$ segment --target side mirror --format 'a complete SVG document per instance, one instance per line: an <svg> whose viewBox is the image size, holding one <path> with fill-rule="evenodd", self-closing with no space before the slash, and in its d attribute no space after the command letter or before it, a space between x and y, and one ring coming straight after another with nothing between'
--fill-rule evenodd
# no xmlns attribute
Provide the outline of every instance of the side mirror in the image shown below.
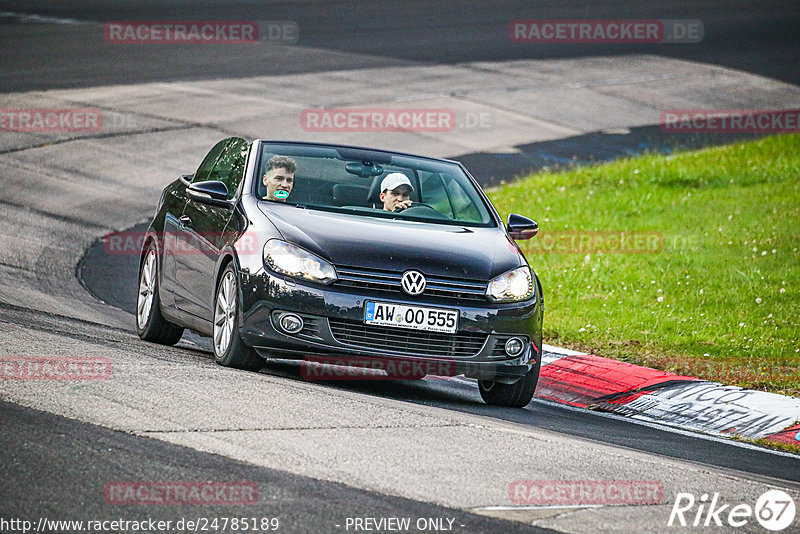
<svg viewBox="0 0 800 534"><path fill-rule="evenodd" d="M190 198L198 202L215 206L230 208L233 204L227 199L228 191L226 184L220 181L213 180L194 183L189 185L187 189L187 193Z"/></svg>
<svg viewBox="0 0 800 534"><path fill-rule="evenodd" d="M526 240L535 236L538 232L538 224L533 220L518 214L512 213L508 215L507 226L507 230L511 238L515 240Z"/></svg>

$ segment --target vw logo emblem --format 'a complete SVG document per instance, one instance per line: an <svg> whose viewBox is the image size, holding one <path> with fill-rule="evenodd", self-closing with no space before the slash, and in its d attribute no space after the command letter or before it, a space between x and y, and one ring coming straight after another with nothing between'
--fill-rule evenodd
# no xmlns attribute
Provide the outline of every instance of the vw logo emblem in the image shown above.
<svg viewBox="0 0 800 534"><path fill-rule="evenodd" d="M426 280L422 273L418 271L410 270L403 273L401 280L401 286L406 293L410 295L419 295L426 289Z"/></svg>

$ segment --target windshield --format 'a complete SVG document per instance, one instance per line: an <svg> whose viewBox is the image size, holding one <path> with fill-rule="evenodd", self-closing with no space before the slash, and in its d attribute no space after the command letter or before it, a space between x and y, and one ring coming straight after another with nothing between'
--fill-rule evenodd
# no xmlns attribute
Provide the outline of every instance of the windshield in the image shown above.
<svg viewBox="0 0 800 534"><path fill-rule="evenodd" d="M301 206L306 208L340 212L367 217L393 218L471 226L495 226L493 220L483 199L463 170L456 164L416 157L352 148L264 143L262 147L254 193L259 199Z"/></svg>

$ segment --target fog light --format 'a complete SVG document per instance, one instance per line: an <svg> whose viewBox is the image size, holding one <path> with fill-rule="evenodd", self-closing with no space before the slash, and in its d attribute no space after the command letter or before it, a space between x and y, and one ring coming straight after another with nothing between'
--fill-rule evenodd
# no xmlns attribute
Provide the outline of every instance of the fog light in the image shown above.
<svg viewBox="0 0 800 534"><path fill-rule="evenodd" d="M301 331L304 325L302 318L295 314L291 313L281 313L279 316L279 327L285 332L291 334L295 334Z"/></svg>
<svg viewBox="0 0 800 534"><path fill-rule="evenodd" d="M505 346L505 350L506 354L513 357L517 356L521 354L524 348L524 343L521 339L516 337L512 337L506 341Z"/></svg>

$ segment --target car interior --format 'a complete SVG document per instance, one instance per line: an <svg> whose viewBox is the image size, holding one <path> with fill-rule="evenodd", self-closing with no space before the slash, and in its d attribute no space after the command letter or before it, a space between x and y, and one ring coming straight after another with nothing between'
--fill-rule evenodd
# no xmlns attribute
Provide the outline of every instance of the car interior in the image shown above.
<svg viewBox="0 0 800 534"><path fill-rule="evenodd" d="M490 224L487 213L482 215L476 205L482 203L475 193L466 191L454 176L437 169L426 170L364 161L351 161L329 157L291 155L297 164L293 189L286 203L326 208L340 208L371 215L384 214L380 198L382 181L389 173L398 172L407 176L413 187L410 197L413 202L412 206L398 213L404 217L423 220L457 221L467 223ZM272 153L263 153L262 166L259 176L263 177L268 160ZM266 187L260 179L256 191L259 198L266 196Z"/></svg>
<svg viewBox="0 0 800 534"><path fill-rule="evenodd" d="M419 180L415 172L397 168L379 168L381 173L376 176L359 176L348 172L344 163L338 160L328 160L320 158L308 158L296 157L298 168L295 174L294 186L289 201L293 203L326 206L382 209L380 185L384 177L391 172L403 172L415 186L410 198L415 202L420 202L419 193ZM258 197L263 198L266 194L266 187L262 182L258 183ZM265 170L261 169L260 176L265 175Z"/></svg>

